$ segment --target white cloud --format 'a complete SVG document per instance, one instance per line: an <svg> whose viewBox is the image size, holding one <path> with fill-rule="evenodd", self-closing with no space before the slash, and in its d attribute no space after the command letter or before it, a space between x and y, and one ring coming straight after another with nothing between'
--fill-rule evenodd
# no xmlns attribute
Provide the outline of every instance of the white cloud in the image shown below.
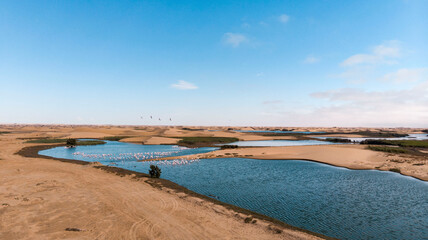
<svg viewBox="0 0 428 240"><path fill-rule="evenodd" d="M223 37L223 42L228 45L230 45L233 47L237 47L241 45L243 43L248 41L247 37L245 35L238 33L225 33Z"/></svg>
<svg viewBox="0 0 428 240"><path fill-rule="evenodd" d="M373 76L375 72L375 68L372 66L355 66L350 68L346 68L345 71L339 74L335 74L329 75L332 77L341 79L345 80L348 84L361 84L375 78Z"/></svg>
<svg viewBox="0 0 428 240"><path fill-rule="evenodd" d="M313 56L308 56L304 61L304 63L311 64L316 63L320 61L320 59Z"/></svg>
<svg viewBox="0 0 428 240"><path fill-rule="evenodd" d="M348 88L331 90L322 92L316 92L311 94L312 97L329 101L331 103L321 108L312 109L311 114L301 115L298 118L307 119L316 118L319 123L338 125L359 126L392 126L427 127L428 111L428 80L411 88L403 90L375 91L368 91L360 89Z"/></svg>
<svg viewBox="0 0 428 240"><path fill-rule="evenodd" d="M342 66L353 66L363 64L376 64L387 63L389 64L394 63L396 58L400 57L400 47L398 41L392 40L394 41L388 41L381 45L376 46L373 48L371 53L367 54L356 54L348 58L341 63Z"/></svg>
<svg viewBox="0 0 428 240"><path fill-rule="evenodd" d="M395 83L412 82L416 82L421 80L425 80L427 78L426 74L427 72L427 68L421 68L413 69L403 68L401 69L400 69L395 72L389 73L384 75L381 79L383 81L391 82Z"/></svg>
<svg viewBox="0 0 428 240"><path fill-rule="evenodd" d="M288 15L284 14L283 14L279 16L278 19L281 23L287 23L288 22L290 17Z"/></svg>
<svg viewBox="0 0 428 240"><path fill-rule="evenodd" d="M184 80L179 80L178 83L172 84L171 85L172 88L175 88L181 90L194 90L199 88L195 85L189 82L183 81Z"/></svg>

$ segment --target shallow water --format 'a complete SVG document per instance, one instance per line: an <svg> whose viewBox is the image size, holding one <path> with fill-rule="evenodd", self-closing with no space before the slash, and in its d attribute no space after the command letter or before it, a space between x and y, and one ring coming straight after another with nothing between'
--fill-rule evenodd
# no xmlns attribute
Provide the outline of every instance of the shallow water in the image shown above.
<svg viewBox="0 0 428 240"><path fill-rule="evenodd" d="M352 141L359 142L369 139L382 140L386 139L387 140L427 140L428 138L428 134L407 134L410 135L405 137L389 138L383 138L365 137L353 137L349 138L345 137L312 137L315 138L320 139L335 138L344 139L348 139Z"/></svg>
<svg viewBox="0 0 428 240"><path fill-rule="evenodd" d="M79 146L72 148L59 147L40 151L39 154L60 158L90 161L98 161L104 164L118 164L121 162L126 162L130 163L138 160L142 160L155 158L166 157L181 156L209 152L218 149L213 147L195 148L188 148L175 145L143 145L111 141L105 141L106 144L87 146Z"/></svg>
<svg viewBox="0 0 428 240"><path fill-rule="evenodd" d="M338 144L342 144L340 143L334 143L325 141L311 140L262 140L260 141L241 141L225 144L220 144L223 145L230 145L258 147L279 146L295 146L314 145L321 145Z"/></svg>
<svg viewBox="0 0 428 240"><path fill-rule="evenodd" d="M199 161L174 164L170 161L157 162L162 170L162 178L168 179L199 193L209 196L214 196L221 201L252 210L278 219L292 225L341 239L428 239L428 183L410 177L406 177L396 173L371 170L350 170L318 163L298 160L260 160L236 158L223 158L221 159L203 159ZM169 154L188 154L213 150L212 148L192 149L180 149L176 146L164 145L139 145L109 141L106 145L88 146L79 146L74 149L67 149L62 147L41 151L40 154L57 157L90 161L98 161L104 164L115 162L117 167L148 173L150 162L136 162L135 153L155 153L159 155L163 150ZM119 161L95 156L103 154L123 157Z"/></svg>

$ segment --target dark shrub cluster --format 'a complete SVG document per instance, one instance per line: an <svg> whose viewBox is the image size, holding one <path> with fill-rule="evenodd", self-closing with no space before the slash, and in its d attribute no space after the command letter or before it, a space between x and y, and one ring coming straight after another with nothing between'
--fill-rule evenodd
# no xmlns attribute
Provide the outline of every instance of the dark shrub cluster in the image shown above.
<svg viewBox="0 0 428 240"><path fill-rule="evenodd" d="M77 141L78 140L69 138L68 140L67 138L66 145L68 147L75 147L77 145Z"/></svg>
<svg viewBox="0 0 428 240"><path fill-rule="evenodd" d="M238 148L238 145L222 145L220 149L234 149Z"/></svg>
<svg viewBox="0 0 428 240"><path fill-rule="evenodd" d="M368 149L375 151L379 151L391 153L408 153L409 151L403 148L399 147L394 147L376 146L368 146Z"/></svg>
<svg viewBox="0 0 428 240"><path fill-rule="evenodd" d="M345 143L350 143L353 141L349 139L337 138L326 138L325 140L330 142Z"/></svg>
<svg viewBox="0 0 428 240"><path fill-rule="evenodd" d="M152 165L150 165L150 167L149 171L150 177L155 178L159 178L161 174L161 170L158 166Z"/></svg>

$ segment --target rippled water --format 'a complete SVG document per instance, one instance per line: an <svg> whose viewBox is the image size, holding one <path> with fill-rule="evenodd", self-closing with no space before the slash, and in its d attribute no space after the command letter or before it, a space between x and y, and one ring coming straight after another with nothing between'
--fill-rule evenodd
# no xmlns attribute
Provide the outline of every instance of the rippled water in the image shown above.
<svg viewBox="0 0 428 240"><path fill-rule="evenodd" d="M196 192L217 198L221 201L245 208L276 218L289 224L340 239L428 239L428 183L395 173L370 170L350 170L313 162L294 160L259 160L236 158L224 158L220 159L205 159L189 164L168 165L165 161L161 163L162 177L171 180ZM115 142L109 142L105 145L89 146L80 146L70 150L62 147L41 151L40 154L57 157L90 161L99 161L104 164L112 164L112 159L86 157L91 155L110 154L123 157L125 153L142 153L146 152L157 153L164 151L174 154L188 154L200 151L211 151L211 148L195 149L180 149L176 146L160 145L139 145ZM118 167L148 173L149 162L136 162L134 157L127 157L115 162ZM77 152L87 154L72 154ZM181 152L176 152L178 148Z"/></svg>
<svg viewBox="0 0 428 240"><path fill-rule="evenodd" d="M277 146L294 146L315 145L320 145L339 144L343 144L341 143L334 143L325 141L311 140L263 140L259 141L241 141L225 144L220 144L223 145L230 145L247 146L258 147Z"/></svg>

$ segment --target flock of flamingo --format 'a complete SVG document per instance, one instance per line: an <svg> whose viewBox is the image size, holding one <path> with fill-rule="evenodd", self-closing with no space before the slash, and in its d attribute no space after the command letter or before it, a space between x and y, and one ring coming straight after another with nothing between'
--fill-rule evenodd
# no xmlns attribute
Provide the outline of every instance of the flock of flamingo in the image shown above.
<svg viewBox="0 0 428 240"><path fill-rule="evenodd" d="M115 161L121 161L123 165L123 163L129 161L138 161L154 159L150 161L143 161L150 164L175 166L191 164L191 163L200 162L199 158L194 158L190 159L186 158L181 158L169 160L154 160L160 158L167 157L171 156L171 155L180 153L182 149L183 150L189 148L176 146L180 150L165 152L148 152L128 153L124 153L114 154L110 153L96 154L89 154L82 152L76 152L72 153L72 155L95 160L108 161L112 161L111 165L116 165Z"/></svg>

